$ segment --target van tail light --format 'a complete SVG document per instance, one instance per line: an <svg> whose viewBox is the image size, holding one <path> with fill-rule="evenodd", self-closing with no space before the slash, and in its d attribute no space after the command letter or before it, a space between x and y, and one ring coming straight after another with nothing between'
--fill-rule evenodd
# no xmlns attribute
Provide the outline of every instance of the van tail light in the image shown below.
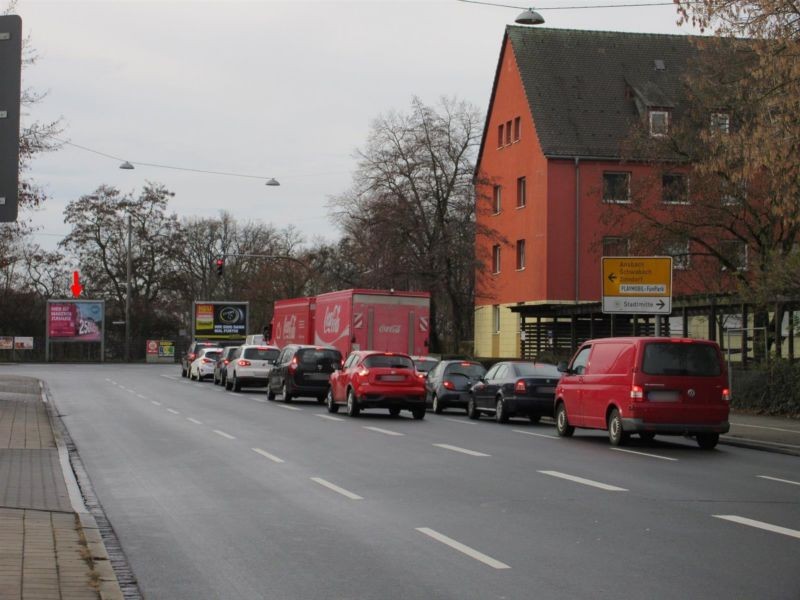
<svg viewBox="0 0 800 600"><path fill-rule="evenodd" d="M527 390L526 384L524 380L518 380L515 385L515 392L518 393L525 393Z"/></svg>
<svg viewBox="0 0 800 600"><path fill-rule="evenodd" d="M444 388L450 390L454 390L455 386L453 382L449 380L443 380L442 384Z"/></svg>
<svg viewBox="0 0 800 600"><path fill-rule="evenodd" d="M236 363L240 366L251 366L251 362L247 360L243 359L239 359Z"/></svg>
<svg viewBox="0 0 800 600"><path fill-rule="evenodd" d="M730 402L730 391L727 387L722 390L722 401L726 402Z"/></svg>
<svg viewBox="0 0 800 600"><path fill-rule="evenodd" d="M291 375L292 374L296 371L298 365L298 361L297 356L294 356L288 366L288 371Z"/></svg>
<svg viewBox="0 0 800 600"><path fill-rule="evenodd" d="M636 385L632 385L630 393L630 398L636 401L640 401L644 400L644 395L642 386Z"/></svg>

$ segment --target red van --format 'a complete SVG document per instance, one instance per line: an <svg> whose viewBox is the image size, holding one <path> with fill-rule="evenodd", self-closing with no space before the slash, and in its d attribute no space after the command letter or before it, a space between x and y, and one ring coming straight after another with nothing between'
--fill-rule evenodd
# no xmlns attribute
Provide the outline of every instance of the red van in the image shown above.
<svg viewBox="0 0 800 600"><path fill-rule="evenodd" d="M716 446L720 434L729 431L729 393L726 367L718 345L711 341L683 338L626 337L589 340L580 347L569 364L561 363L558 368L562 373L556 392L554 411L558 436L570 437L576 428L607 429L610 442L613 446L623 445L633 432L646 440L652 440L656 434L673 435L694 435L700 448L710 449Z"/></svg>

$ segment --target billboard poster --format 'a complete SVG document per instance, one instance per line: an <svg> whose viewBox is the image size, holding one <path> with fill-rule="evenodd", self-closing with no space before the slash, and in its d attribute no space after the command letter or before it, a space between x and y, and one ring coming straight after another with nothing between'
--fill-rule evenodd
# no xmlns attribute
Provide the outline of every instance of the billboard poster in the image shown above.
<svg viewBox="0 0 800 600"><path fill-rule="evenodd" d="M10 336L0 336L0 350L11 350L13 347L14 338Z"/></svg>
<svg viewBox="0 0 800 600"><path fill-rule="evenodd" d="M194 337L210 339L228 339L245 338L247 331L247 318L248 302L195 302L194 317Z"/></svg>
<svg viewBox="0 0 800 600"><path fill-rule="evenodd" d="M34 347L34 337L18 337L20 336L14 338L14 348L20 350L32 350Z"/></svg>
<svg viewBox="0 0 800 600"><path fill-rule="evenodd" d="M85 301L64 301L48 302L48 313L47 318L49 338L54 341L65 342L102 342L103 332L103 321L104 317L103 302Z"/></svg>

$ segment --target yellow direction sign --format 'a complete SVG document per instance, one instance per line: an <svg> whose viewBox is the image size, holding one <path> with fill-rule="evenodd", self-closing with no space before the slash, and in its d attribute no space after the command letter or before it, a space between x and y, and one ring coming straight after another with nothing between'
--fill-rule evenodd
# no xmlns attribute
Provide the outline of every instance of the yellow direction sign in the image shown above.
<svg viewBox="0 0 800 600"><path fill-rule="evenodd" d="M603 313L658 314L670 314L672 295L672 257L653 257L628 256L624 257L602 257L602 284L603 290L602 307Z"/></svg>

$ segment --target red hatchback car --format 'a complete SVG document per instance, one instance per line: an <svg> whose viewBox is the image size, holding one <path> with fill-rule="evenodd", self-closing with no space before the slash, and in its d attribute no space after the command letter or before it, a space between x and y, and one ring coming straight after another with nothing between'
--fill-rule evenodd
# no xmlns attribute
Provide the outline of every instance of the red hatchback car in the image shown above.
<svg viewBox="0 0 800 600"><path fill-rule="evenodd" d="M426 393L424 375L417 371L410 356L404 354L374 351L357 351L350 354L342 368L331 374L328 396L326 400L328 411L332 413L338 412L340 405L345 405L348 416L355 417L364 409L386 408L392 416L396 416L404 409L411 411L414 419L423 419L426 411L425 397Z"/></svg>

